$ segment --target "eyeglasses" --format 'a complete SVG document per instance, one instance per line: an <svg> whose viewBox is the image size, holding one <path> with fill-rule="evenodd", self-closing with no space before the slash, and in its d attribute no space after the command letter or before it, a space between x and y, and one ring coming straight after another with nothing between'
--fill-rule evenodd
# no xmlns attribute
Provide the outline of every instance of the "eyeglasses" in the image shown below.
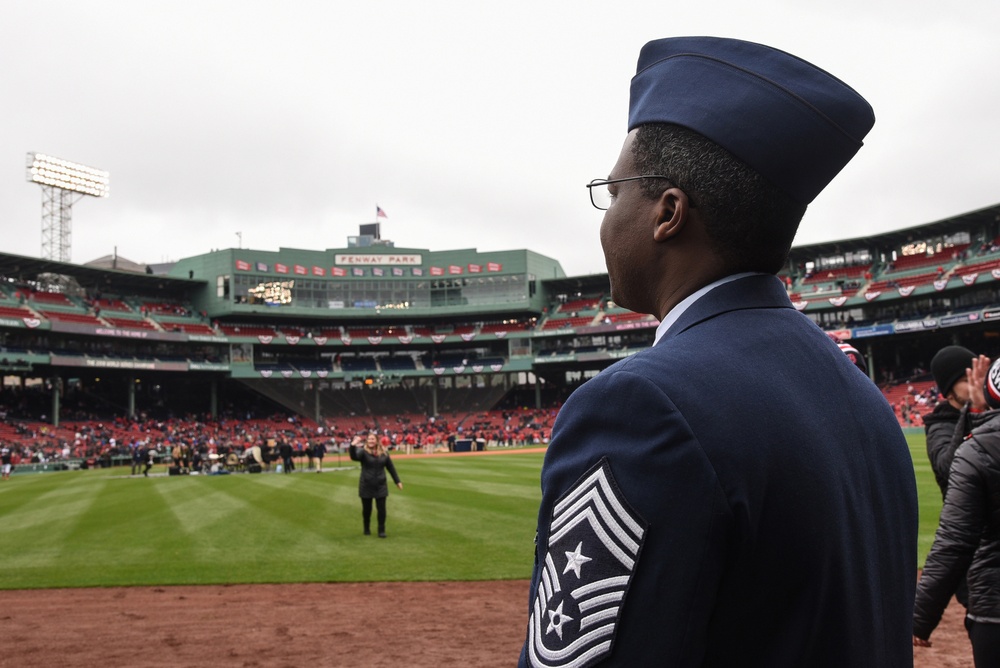
<svg viewBox="0 0 1000 668"><path fill-rule="evenodd" d="M590 198L593 206L600 210L607 210L610 206L614 198L608 187L611 184L644 179L663 179L671 181L669 177L658 175L644 175L639 176L607 180L597 179L593 180L586 186L590 193Z"/></svg>

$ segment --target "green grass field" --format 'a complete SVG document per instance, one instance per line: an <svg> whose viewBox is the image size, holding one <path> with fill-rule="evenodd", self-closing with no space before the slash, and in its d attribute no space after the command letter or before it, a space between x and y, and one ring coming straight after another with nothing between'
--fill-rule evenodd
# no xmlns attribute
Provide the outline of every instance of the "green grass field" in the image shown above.
<svg viewBox="0 0 1000 668"><path fill-rule="evenodd" d="M914 466L917 488L919 508L918 555L918 568L923 568L924 562L932 544L939 520L942 503L941 493L936 483L926 451L926 440L922 429L909 429L906 436Z"/></svg>
<svg viewBox="0 0 1000 668"><path fill-rule="evenodd" d="M123 585L346 581L472 580L528 578L532 565L541 454L506 454L497 456L398 460L397 465L405 490L392 488L388 502L388 539L362 535L357 466L335 471L336 457L326 459L325 473L119 478L128 468L15 476L0 486L0 588L69 587Z"/></svg>
<svg viewBox="0 0 1000 668"><path fill-rule="evenodd" d="M336 459L326 459L327 472L314 473L136 478L122 478L128 469L101 470L19 475L0 485L0 588L239 583L518 579L530 577L539 491L540 454L523 453L481 457L401 459L396 462L406 489L390 491L388 540L362 536L356 467L335 471ZM925 453L923 434L908 435L917 477L921 516L918 562L922 565L936 528L941 502Z"/></svg>

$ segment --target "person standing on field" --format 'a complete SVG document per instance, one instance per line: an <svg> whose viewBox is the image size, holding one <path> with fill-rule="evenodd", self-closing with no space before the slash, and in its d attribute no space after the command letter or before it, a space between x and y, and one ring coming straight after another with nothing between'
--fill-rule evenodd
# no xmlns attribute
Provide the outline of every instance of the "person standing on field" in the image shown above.
<svg viewBox="0 0 1000 668"><path fill-rule="evenodd" d="M312 454L315 464L316 472L322 472L322 465L326 450L326 444L322 441L318 441L312 445Z"/></svg>
<svg viewBox="0 0 1000 668"><path fill-rule="evenodd" d="M143 464L144 447L142 442L134 439L130 446L131 462L131 475L137 475L141 472L141 468Z"/></svg>
<svg viewBox="0 0 1000 668"><path fill-rule="evenodd" d="M9 480L13 464L12 463L12 451L8 444L4 443L0 445L0 469L3 481Z"/></svg>
<svg viewBox="0 0 1000 668"><path fill-rule="evenodd" d="M1000 360L986 374L984 397L990 410L971 418L975 427L955 452L949 475L947 490L937 532L918 584L913 623L913 645L919 647L931 646L930 637L939 622L952 594L964 577L967 583L967 612L965 623L971 641L976 668L995 668L1000 665ZM968 378L974 375L970 368Z"/></svg>
<svg viewBox="0 0 1000 668"><path fill-rule="evenodd" d="M600 231L614 303L660 319L653 346L614 364L577 388L559 411L544 460L526 636L520 666L670 666L674 668L903 668L912 666L912 611L916 579L917 499L912 460L894 412L881 392L809 318L794 309L778 274L807 206L859 150L875 119L870 105L845 83L796 56L757 43L710 37L680 37L652 41L642 48L632 84L625 146L608 176L588 183L592 204L605 212ZM864 207L852 194L842 204L854 212Z"/></svg>
<svg viewBox="0 0 1000 668"><path fill-rule="evenodd" d="M363 528L365 535L370 535L370 524L373 499L377 508L378 537L386 538L385 528L387 515L386 504L388 493L386 471L388 471L397 487L402 490L403 486L392 461L385 448L381 445L376 432L369 432L362 447L362 436L356 436L350 446L350 459L361 462L361 473L359 483L359 496L362 502Z"/></svg>
<svg viewBox="0 0 1000 668"><path fill-rule="evenodd" d="M953 345L940 349L931 360L930 368L940 395L945 398L924 418L927 454L943 499L946 495L949 473L956 449L970 429L968 425L969 414L985 411L987 406L983 391L983 383L990 359L983 355L977 355L964 347Z"/></svg>
<svg viewBox="0 0 1000 668"><path fill-rule="evenodd" d="M939 350L931 360L930 366L939 394L945 400L938 403L931 413L924 416L926 451L943 500L947 494L949 475L956 451L972 428L974 418L988 409L983 390L985 376L990 364L989 358L957 345L950 345ZM954 595L963 607L968 607L968 593L965 577L958 579Z"/></svg>

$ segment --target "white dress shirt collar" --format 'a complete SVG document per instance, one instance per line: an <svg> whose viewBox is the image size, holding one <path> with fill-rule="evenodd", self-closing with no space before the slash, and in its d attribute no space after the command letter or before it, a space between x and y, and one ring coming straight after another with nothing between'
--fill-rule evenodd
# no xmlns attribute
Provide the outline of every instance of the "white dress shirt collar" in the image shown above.
<svg viewBox="0 0 1000 668"><path fill-rule="evenodd" d="M653 344L655 346L667 331L680 317L685 311L699 299L715 288L735 280L755 275L761 275L760 272L743 272L724 277L713 282L701 288L684 299L671 309L661 322L657 328Z"/></svg>

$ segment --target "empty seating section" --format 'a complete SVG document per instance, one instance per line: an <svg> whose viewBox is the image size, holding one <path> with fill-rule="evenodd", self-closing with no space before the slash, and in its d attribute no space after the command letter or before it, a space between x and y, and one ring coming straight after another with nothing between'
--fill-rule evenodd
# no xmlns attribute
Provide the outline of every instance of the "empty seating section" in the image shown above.
<svg viewBox="0 0 1000 668"><path fill-rule="evenodd" d="M790 294L791 300L805 300L838 296L842 294L852 294L858 290L861 282L857 280L850 280L850 286L840 285L836 282L824 282L804 284L799 290Z"/></svg>
<svg viewBox="0 0 1000 668"><path fill-rule="evenodd" d="M417 366L413 358L406 355L400 355L398 356L388 356L379 358L378 363L382 370L387 371L399 371L416 370Z"/></svg>
<svg viewBox="0 0 1000 668"><path fill-rule="evenodd" d="M132 312L132 310L125 302L117 298L101 298L94 300L91 304L93 308L98 308L102 311Z"/></svg>
<svg viewBox="0 0 1000 668"><path fill-rule="evenodd" d="M879 291L899 287L919 286L932 283L939 278L940 274L936 271L913 274L880 280L874 282L869 286L868 291Z"/></svg>
<svg viewBox="0 0 1000 668"><path fill-rule="evenodd" d="M373 357L342 357L341 362L341 369L345 372L372 371L378 371L378 367L376 361Z"/></svg>
<svg viewBox="0 0 1000 668"><path fill-rule="evenodd" d="M322 327L314 333L314 336L318 336L330 338L340 338L342 335L342 330L338 327Z"/></svg>
<svg viewBox="0 0 1000 668"><path fill-rule="evenodd" d="M813 274L802 279L801 284L811 284L815 283L849 279L863 279L866 272L870 271L872 265L858 265L833 269L818 269Z"/></svg>
<svg viewBox="0 0 1000 668"><path fill-rule="evenodd" d="M4 317L23 318L27 318L34 317L34 314L29 310L25 308L8 306L0 306L0 316Z"/></svg>
<svg viewBox="0 0 1000 668"><path fill-rule="evenodd" d="M474 360L468 355L463 353L426 353L422 356L422 360L426 368L441 367L453 367L462 366L473 363Z"/></svg>
<svg viewBox="0 0 1000 668"><path fill-rule="evenodd" d="M573 313L583 311L593 311L598 309L601 301L601 296L575 299L561 304L555 311L559 313Z"/></svg>
<svg viewBox="0 0 1000 668"><path fill-rule="evenodd" d="M584 317L577 317L550 319L546 321L541 330L550 330L564 328L570 328L586 326L592 324L594 320L594 316L588 316Z"/></svg>
<svg viewBox="0 0 1000 668"><path fill-rule="evenodd" d="M103 319L114 327L121 328L156 331L156 327L148 321L144 319L113 317L104 316Z"/></svg>
<svg viewBox="0 0 1000 668"><path fill-rule="evenodd" d="M41 310L39 314L50 320L100 326L105 324L98 318L89 314L45 310Z"/></svg>
<svg viewBox="0 0 1000 668"><path fill-rule="evenodd" d="M366 328L347 328L346 333L351 338L364 338L382 336L383 332L381 328L373 327L368 327Z"/></svg>
<svg viewBox="0 0 1000 668"><path fill-rule="evenodd" d="M965 265L958 268L956 272L959 275L965 275L973 273L979 273L993 270L994 269L1000 269L1000 258L989 260Z"/></svg>
<svg viewBox="0 0 1000 668"><path fill-rule="evenodd" d="M61 306L78 308L79 306L68 297L65 294L41 291L34 291L30 293L30 299L37 303L49 306Z"/></svg>
<svg viewBox="0 0 1000 668"><path fill-rule="evenodd" d="M262 336L275 336L275 331L273 327L265 326L242 324L219 324L218 327L223 333L229 336L255 337Z"/></svg>
<svg viewBox="0 0 1000 668"><path fill-rule="evenodd" d="M177 331L189 334L216 335L216 332L209 326L204 324L186 323L161 323L161 327L168 331Z"/></svg>
<svg viewBox="0 0 1000 668"><path fill-rule="evenodd" d="M487 366L495 364L504 364L506 359L499 357L483 357L485 358L480 358L474 361L475 364L480 365Z"/></svg>

